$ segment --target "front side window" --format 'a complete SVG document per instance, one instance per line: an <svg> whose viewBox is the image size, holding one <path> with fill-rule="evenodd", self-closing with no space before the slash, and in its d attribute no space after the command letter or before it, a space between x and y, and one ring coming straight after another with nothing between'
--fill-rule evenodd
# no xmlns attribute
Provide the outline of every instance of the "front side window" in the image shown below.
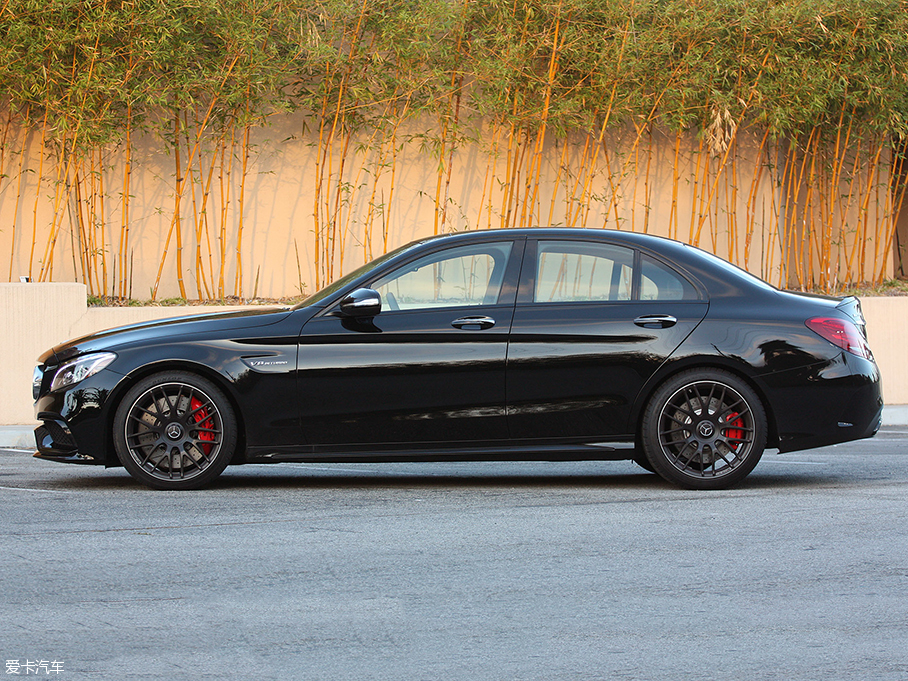
<svg viewBox="0 0 908 681"><path fill-rule="evenodd" d="M408 310L485 305L491 305L497 302L512 247L512 242L493 242L457 247L431 254L408 264L375 282L373 288L381 294L384 306L388 310Z"/></svg>

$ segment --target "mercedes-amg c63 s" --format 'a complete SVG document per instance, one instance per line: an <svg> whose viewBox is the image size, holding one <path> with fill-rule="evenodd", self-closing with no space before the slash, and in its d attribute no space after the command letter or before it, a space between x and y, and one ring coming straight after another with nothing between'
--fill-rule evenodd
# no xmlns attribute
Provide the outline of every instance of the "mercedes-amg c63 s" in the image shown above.
<svg viewBox="0 0 908 681"><path fill-rule="evenodd" d="M791 451L873 436L881 423L881 377L868 346L859 302L854 298L828 298L781 291L714 256L678 242L640 234L600 230L538 229L470 232L425 239L406 245L356 270L296 306L252 309L164 320L108 330L62 344L41 355L35 374L37 457L58 461L125 467L139 482L160 489L193 489L210 483L230 464L281 462L632 459L679 486L696 489L724 488L741 482L768 448Z"/></svg>

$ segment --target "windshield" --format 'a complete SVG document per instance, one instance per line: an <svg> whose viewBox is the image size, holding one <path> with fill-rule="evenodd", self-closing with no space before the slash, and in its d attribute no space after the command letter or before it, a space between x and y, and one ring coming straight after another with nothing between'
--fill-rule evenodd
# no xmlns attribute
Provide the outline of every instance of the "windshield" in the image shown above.
<svg viewBox="0 0 908 681"><path fill-rule="evenodd" d="M310 306L317 305L328 298L351 282L363 276L372 270L377 268L392 258L409 249L419 245L422 241L407 244L385 254L352 271L323 288L308 298L297 304L293 309L298 309Z"/></svg>

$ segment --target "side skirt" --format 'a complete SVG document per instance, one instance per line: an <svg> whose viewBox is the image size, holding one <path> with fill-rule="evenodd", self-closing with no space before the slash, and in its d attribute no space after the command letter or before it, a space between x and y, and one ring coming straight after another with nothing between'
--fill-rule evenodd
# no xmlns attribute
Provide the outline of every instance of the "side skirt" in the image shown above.
<svg viewBox="0 0 908 681"><path fill-rule="evenodd" d="M603 442L599 443L549 444L503 446L447 447L430 444L420 448L376 448L358 447L347 450L332 449L319 452L315 447L308 452L267 449L251 449L247 452L246 463L302 462L306 463L329 462L392 462L475 461L574 461L597 460L621 460L633 458L634 450L633 442Z"/></svg>

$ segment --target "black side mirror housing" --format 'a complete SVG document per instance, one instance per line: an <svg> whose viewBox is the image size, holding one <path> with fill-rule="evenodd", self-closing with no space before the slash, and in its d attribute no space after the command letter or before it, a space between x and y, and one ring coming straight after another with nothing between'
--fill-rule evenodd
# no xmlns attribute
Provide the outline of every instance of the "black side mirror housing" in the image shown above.
<svg viewBox="0 0 908 681"><path fill-rule="evenodd" d="M365 288L361 288L355 290L343 298L339 304L339 310L342 316L357 318L367 318L377 316L381 311L381 296L376 290Z"/></svg>

